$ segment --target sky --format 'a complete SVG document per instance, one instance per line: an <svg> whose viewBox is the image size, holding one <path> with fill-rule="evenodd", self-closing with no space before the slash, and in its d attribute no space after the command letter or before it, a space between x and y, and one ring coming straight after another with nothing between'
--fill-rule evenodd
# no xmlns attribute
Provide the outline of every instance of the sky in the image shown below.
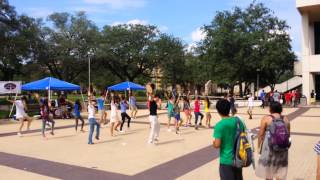
<svg viewBox="0 0 320 180"><path fill-rule="evenodd" d="M113 25L125 23L140 24L149 24L156 25L163 32L173 35L182 39L185 44L193 44L201 40L204 36L200 29L200 27L211 22L217 11L230 10L235 6L244 7L248 6L253 0L9 0L9 3L14 6L19 14L26 14L32 17L45 19L48 15L54 12L66 12L73 13L79 11L86 11L89 19L95 22L96 25L101 28L105 25ZM295 6L295 0L256 0L256 2L262 2L268 7L281 19L286 20L291 29L289 30L292 40L292 44L293 50L299 58L301 47L301 27L300 23L301 19L298 11Z"/></svg>

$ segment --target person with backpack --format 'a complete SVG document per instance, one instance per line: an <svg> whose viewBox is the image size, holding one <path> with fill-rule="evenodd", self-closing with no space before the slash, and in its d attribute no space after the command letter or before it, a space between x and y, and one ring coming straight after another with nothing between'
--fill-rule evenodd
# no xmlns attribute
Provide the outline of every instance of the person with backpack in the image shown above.
<svg viewBox="0 0 320 180"><path fill-rule="evenodd" d="M236 117L229 116L230 108L230 102L225 99L219 99L216 105L216 108L221 119L215 126L213 136L214 139L213 144L214 148L220 148L220 160L219 172L221 180L243 180L242 172L242 168L238 166L238 167L234 164L235 160L235 149L234 149L236 142L238 131L243 132L245 131L245 127L243 122Z"/></svg>
<svg viewBox="0 0 320 180"><path fill-rule="evenodd" d="M317 154L317 165L316 176L316 180L320 180L320 141L315 145L314 149Z"/></svg>
<svg viewBox="0 0 320 180"><path fill-rule="evenodd" d="M316 180L320 180L320 141L315 145L314 150L316 151L317 155L317 174L316 172L317 176L316 174Z"/></svg>
<svg viewBox="0 0 320 180"><path fill-rule="evenodd" d="M262 118L258 138L258 149L260 149L260 155L256 169L256 175L261 178L270 179L286 179L288 167L288 150L290 146L290 123L287 117L281 115L282 111L282 105L278 102L274 102L270 104L270 114Z"/></svg>

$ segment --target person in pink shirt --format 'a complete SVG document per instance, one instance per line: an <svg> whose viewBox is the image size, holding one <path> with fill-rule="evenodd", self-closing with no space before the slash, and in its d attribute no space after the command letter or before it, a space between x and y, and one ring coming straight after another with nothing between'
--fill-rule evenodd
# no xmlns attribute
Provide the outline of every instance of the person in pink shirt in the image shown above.
<svg viewBox="0 0 320 180"><path fill-rule="evenodd" d="M200 124L200 126L203 124L201 123L203 118L204 118L204 116L200 111L200 97L196 97L194 104L194 108L195 120L195 128L197 131ZM198 122L199 115L201 118Z"/></svg>

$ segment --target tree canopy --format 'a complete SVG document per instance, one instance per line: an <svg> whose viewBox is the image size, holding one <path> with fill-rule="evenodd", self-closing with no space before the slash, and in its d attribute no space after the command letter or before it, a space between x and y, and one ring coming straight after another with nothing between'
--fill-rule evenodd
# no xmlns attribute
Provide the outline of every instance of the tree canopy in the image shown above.
<svg viewBox="0 0 320 180"><path fill-rule="evenodd" d="M207 35L199 47L200 54L202 59L206 59L211 64L212 70L212 79L219 83L227 83L232 86L236 84L243 84L241 82L254 83L258 72L262 81L262 85L269 85L273 86L277 83L280 76L293 69L293 64L296 59L290 44L291 40L287 32L289 28L286 22L277 18L272 11L260 3L251 3L247 8L243 9L236 7L231 11L226 11L218 12L210 24L204 26L203 29Z"/></svg>
<svg viewBox="0 0 320 180"><path fill-rule="evenodd" d="M176 85L202 87L209 79L220 85L232 87L237 84L246 84L255 83L258 72L261 78L261 85L273 85L283 78L288 78L292 74L294 62L296 58L291 48L291 41L288 31L289 27L285 21L277 18L271 10L260 3L252 3L246 8L236 7L232 10L217 12L211 23L204 25L202 29L206 35L204 40L200 41L194 51L188 51L187 44L181 39L160 31L156 25L122 24L114 26L106 25L102 28L98 28L94 22L89 20L85 12L68 13L64 12L50 14L46 20L32 18L25 15L20 15L15 11L14 7L9 5L8 0L2 0L0 4L0 80L11 80L16 79L28 81L40 78L49 75L68 81L76 83L87 84L88 80L88 60L91 59L92 75L92 82L100 88L122 81L128 80L143 83L154 81L156 76L160 78L163 86Z"/></svg>

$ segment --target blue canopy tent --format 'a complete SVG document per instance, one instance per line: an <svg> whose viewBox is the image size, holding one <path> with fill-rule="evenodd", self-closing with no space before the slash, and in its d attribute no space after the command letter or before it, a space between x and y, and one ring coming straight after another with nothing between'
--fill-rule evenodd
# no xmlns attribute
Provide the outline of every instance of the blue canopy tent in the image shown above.
<svg viewBox="0 0 320 180"><path fill-rule="evenodd" d="M21 89L27 91L31 91L44 90L48 91L48 99L51 100L51 91L54 90L67 91L80 90L80 86L70 83L63 81L52 77L48 77L46 78L32 82L22 85ZM9 115L10 117L13 109L13 106L11 110ZM83 100L84 102L84 99L81 91L80 91ZM17 95L17 93L15 98L16 100Z"/></svg>
<svg viewBox="0 0 320 180"><path fill-rule="evenodd" d="M48 77L46 78L32 82L25 84L22 86L22 90L29 91L42 90L46 90L48 91L49 99L51 99L50 96L50 91L53 90L69 91L76 90L80 90L80 86L63 81L52 77Z"/></svg>
<svg viewBox="0 0 320 180"><path fill-rule="evenodd" d="M136 84L132 82L127 81L125 82L124 82L111 86L107 88L108 90L119 91L134 90L143 90L147 89L145 87L138 84Z"/></svg>

